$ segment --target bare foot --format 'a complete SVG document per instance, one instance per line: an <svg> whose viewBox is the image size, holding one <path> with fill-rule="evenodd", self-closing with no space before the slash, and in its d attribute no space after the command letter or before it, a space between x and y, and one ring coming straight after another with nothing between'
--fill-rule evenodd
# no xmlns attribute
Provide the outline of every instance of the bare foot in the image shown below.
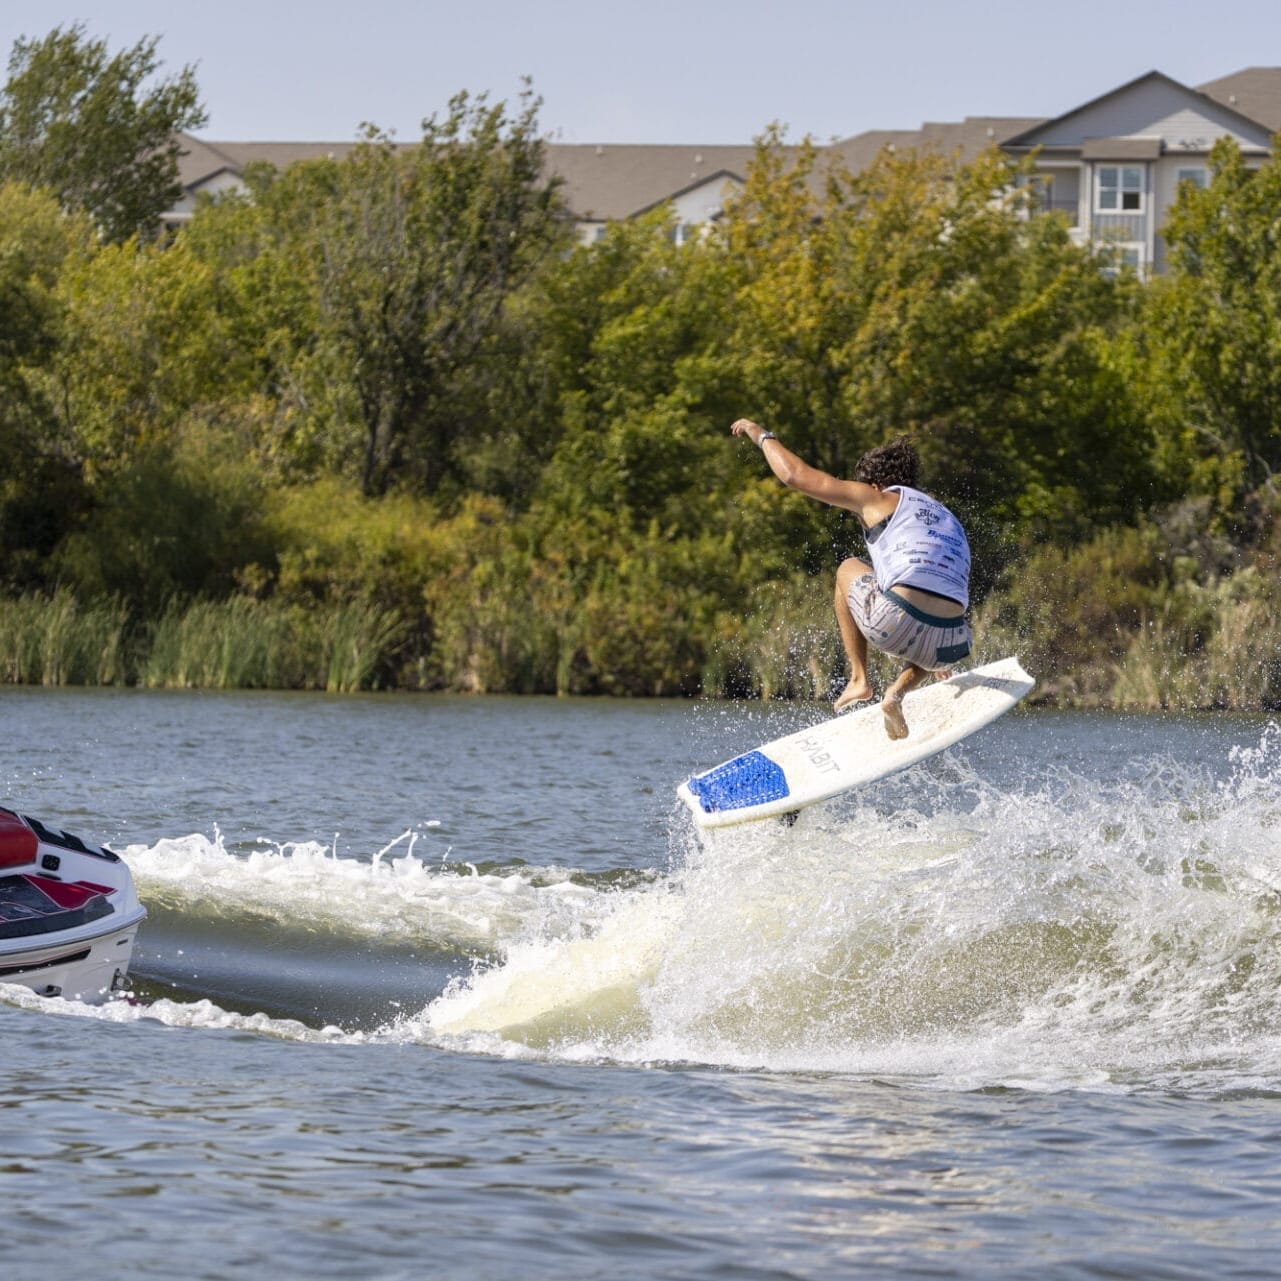
<svg viewBox="0 0 1281 1281"><path fill-rule="evenodd" d="M845 689L833 704L834 711L838 713L846 708L858 703L870 700L873 692L869 681L865 675L862 679L852 678L847 685Z"/></svg>
<svg viewBox="0 0 1281 1281"><path fill-rule="evenodd" d="M886 695L881 704L886 730L890 739L898 740L908 737L909 731L902 708L902 700L901 695L891 692Z"/></svg>
<svg viewBox="0 0 1281 1281"><path fill-rule="evenodd" d="M951 678L953 674L952 669L941 669L934 671L933 676L935 681L945 681Z"/></svg>

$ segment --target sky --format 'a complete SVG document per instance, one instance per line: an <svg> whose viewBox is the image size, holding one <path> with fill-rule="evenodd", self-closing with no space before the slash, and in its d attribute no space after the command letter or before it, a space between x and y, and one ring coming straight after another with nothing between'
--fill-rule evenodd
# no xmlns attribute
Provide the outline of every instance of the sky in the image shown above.
<svg viewBox="0 0 1281 1281"><path fill-rule="evenodd" d="M213 141L348 141L369 121L405 142L418 137L423 117L443 112L459 90L514 103L527 76L540 99L539 128L550 140L568 143L747 144L776 122L793 142L808 134L821 143L873 129L913 129L928 121L956 121L968 116L1055 116L1154 69L1193 87L1248 66L1281 66L1281 0L1081 0L1053 5L1034 0L626 0L306 0L0 0L0 48L78 22L115 52L155 35L165 75L193 65L209 119L197 135Z"/></svg>

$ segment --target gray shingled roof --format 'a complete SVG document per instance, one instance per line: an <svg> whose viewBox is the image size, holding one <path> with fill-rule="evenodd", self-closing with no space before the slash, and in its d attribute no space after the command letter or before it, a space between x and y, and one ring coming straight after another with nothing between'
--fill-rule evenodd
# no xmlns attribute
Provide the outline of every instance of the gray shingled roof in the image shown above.
<svg viewBox="0 0 1281 1281"><path fill-rule="evenodd" d="M605 220L630 217L721 173L743 179L756 148L750 145L573 145L549 143L546 147L548 169L564 180L567 203L581 218ZM229 168L241 173L251 163L266 163L281 169L294 162L325 156L340 158L357 143L206 142L184 134L185 152L180 160L179 175L184 187L193 188L214 174Z"/></svg>
<svg viewBox="0 0 1281 1281"><path fill-rule="evenodd" d="M622 145L582 145L548 144L547 153L548 168L563 180L567 205L581 218L595 220L627 218L723 173L743 180L756 149L752 146Z"/></svg>
<svg viewBox="0 0 1281 1281"><path fill-rule="evenodd" d="M178 138L182 146L178 161L178 177L184 188L190 189L214 174L229 168L239 171L241 166L216 144L208 143L189 134L179 133Z"/></svg>
<svg viewBox="0 0 1281 1281"><path fill-rule="evenodd" d="M971 161L988 146L998 145L1008 138L1026 130L1041 122L1041 118L986 117L968 117L960 122L927 122L916 130L872 130L834 143L828 150L840 158L851 172L857 173L867 168L884 149L891 147L897 150L934 150L945 155L959 154L962 161Z"/></svg>
<svg viewBox="0 0 1281 1281"><path fill-rule="evenodd" d="M922 146L935 148L949 154L958 150L963 161L971 160L989 146L999 145L1008 139L1042 122L1042 117L985 117L968 117L958 123L926 123L921 128Z"/></svg>
<svg viewBox="0 0 1281 1281"><path fill-rule="evenodd" d="M1281 131L1281 67L1251 67L1199 86L1200 92L1264 125L1273 132Z"/></svg>
<svg viewBox="0 0 1281 1281"><path fill-rule="evenodd" d="M241 174L252 163L267 163L280 170L297 161L326 156L339 157L355 146L354 142L341 143L323 142L207 142L186 134L181 134L184 150L179 161L179 179L185 188L191 189L217 172L229 169Z"/></svg>
<svg viewBox="0 0 1281 1281"><path fill-rule="evenodd" d="M548 144L546 150L549 170L562 178L567 205L582 219L602 220L629 218L697 185L723 175L743 180L756 150L754 145ZM884 148L934 148L946 154L957 152L967 161L986 147L1035 122L1027 119L976 117L957 123L928 123L916 130L872 130L821 149L840 158L853 173L867 168ZM293 162L324 156L341 157L356 143L208 142L184 135L185 150L179 165L180 180L189 190L225 169L239 173L252 163L267 163L282 169Z"/></svg>

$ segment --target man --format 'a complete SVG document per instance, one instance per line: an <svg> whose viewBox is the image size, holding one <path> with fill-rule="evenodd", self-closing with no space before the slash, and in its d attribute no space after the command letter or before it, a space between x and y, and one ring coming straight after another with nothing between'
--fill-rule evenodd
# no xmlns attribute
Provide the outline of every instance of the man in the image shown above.
<svg viewBox="0 0 1281 1281"><path fill-rule="evenodd" d="M941 680L950 675L950 666L969 655L972 637L966 615L969 599L970 549L961 523L945 506L916 488L921 463L912 444L904 436L870 451L859 460L853 480L842 480L805 463L762 426L749 419L738 419L730 429L734 436L746 436L761 449L773 473L788 487L824 503L854 512L865 532L870 564L855 558L845 559L836 574L835 612L850 671L849 683L833 705L837 712L873 696L867 669L868 644L905 661L905 668L884 695L881 706L889 738L900 739L909 733L902 706L904 696L934 671Z"/></svg>

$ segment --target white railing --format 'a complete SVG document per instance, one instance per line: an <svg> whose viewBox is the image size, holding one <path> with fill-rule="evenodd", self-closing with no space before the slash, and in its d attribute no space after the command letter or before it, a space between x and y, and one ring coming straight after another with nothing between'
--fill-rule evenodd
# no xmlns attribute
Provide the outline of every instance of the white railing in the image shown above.
<svg viewBox="0 0 1281 1281"><path fill-rule="evenodd" d="M1070 226L1076 226L1079 222L1079 201L1075 199L1065 199L1059 200L1040 198L1035 205L1036 212L1044 214L1049 213L1055 213L1065 215Z"/></svg>
<svg viewBox="0 0 1281 1281"><path fill-rule="evenodd" d="M1095 213L1092 222L1092 238L1099 241L1136 242L1145 242L1148 234L1148 219L1146 214L1125 215L1121 214L1103 214Z"/></svg>

